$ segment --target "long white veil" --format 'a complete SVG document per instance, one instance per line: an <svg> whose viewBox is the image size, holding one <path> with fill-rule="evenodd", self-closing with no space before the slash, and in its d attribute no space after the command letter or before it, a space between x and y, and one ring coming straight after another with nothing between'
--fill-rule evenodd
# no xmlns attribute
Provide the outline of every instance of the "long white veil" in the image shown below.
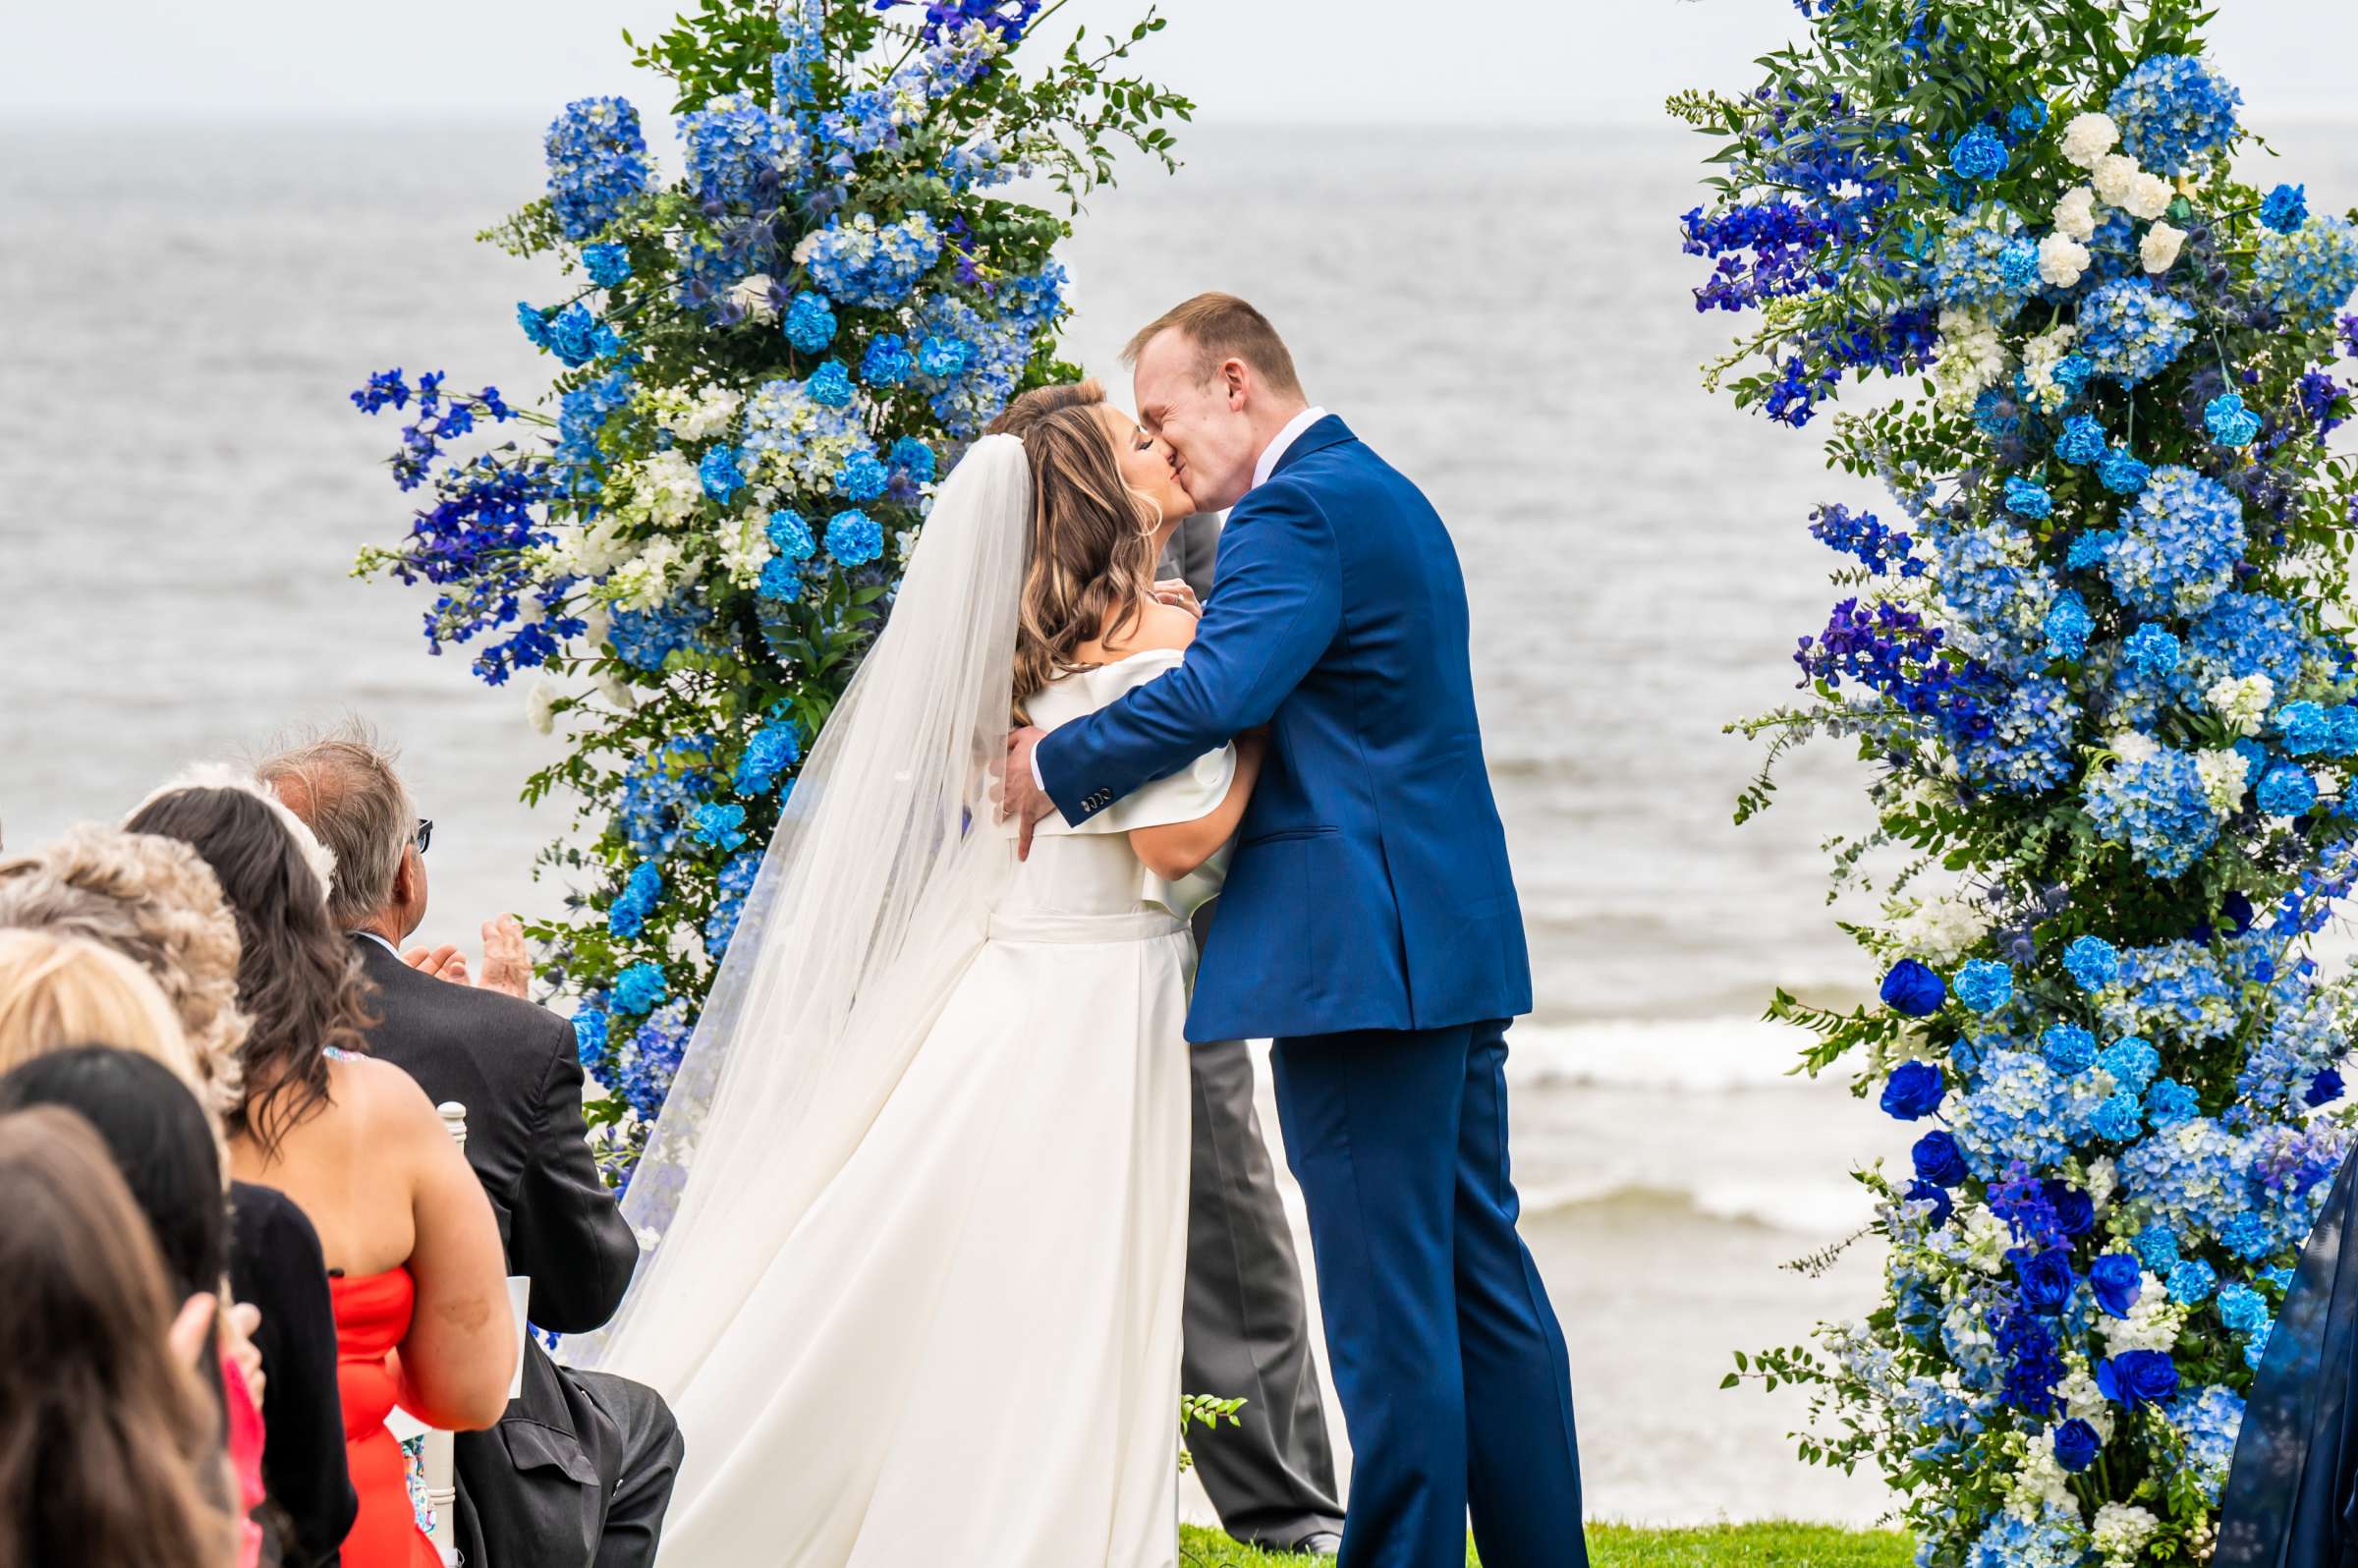
<svg viewBox="0 0 2358 1568"><path fill-rule="evenodd" d="M982 944L988 912L1014 870L1013 839L995 828L989 772L1003 758L1030 501L1030 473L1018 439L988 435L974 445L945 480L905 574L890 619L814 745L746 904L742 919L622 1207L634 1228L655 1240L618 1316L601 1333L566 1340L565 1360L623 1372L670 1393L693 1378L789 1233L848 1158L899 1081L928 1026Z"/></svg>

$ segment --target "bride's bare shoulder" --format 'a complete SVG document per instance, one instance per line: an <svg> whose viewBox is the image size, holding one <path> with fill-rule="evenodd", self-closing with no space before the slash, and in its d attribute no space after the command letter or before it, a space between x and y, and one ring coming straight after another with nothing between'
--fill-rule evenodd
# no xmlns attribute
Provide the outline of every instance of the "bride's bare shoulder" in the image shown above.
<svg viewBox="0 0 2358 1568"><path fill-rule="evenodd" d="M1184 650L1192 643L1198 627L1198 619L1187 611L1156 601L1144 604L1139 614L1118 629L1110 639L1101 640L1097 645L1104 662L1153 650Z"/></svg>

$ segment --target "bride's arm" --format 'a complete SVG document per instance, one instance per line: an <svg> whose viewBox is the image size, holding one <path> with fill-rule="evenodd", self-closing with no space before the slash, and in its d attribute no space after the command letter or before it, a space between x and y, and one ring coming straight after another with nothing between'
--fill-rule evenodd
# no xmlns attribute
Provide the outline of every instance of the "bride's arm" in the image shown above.
<svg viewBox="0 0 2358 1568"><path fill-rule="evenodd" d="M1257 730L1239 736L1235 741L1236 764L1230 787L1218 805L1207 814L1191 820L1130 830L1127 836L1134 853L1152 872L1168 881L1177 881L1194 872L1235 834L1257 782L1266 744L1264 735Z"/></svg>

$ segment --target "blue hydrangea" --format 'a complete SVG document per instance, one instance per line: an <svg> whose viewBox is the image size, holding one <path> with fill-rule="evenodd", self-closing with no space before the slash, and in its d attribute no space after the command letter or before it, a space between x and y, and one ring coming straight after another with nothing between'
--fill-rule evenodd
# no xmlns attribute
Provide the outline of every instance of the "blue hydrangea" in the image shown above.
<svg viewBox="0 0 2358 1568"><path fill-rule="evenodd" d="M627 246L616 243L585 245L580 254L587 274L595 287L611 289L628 280L633 274Z"/></svg>
<svg viewBox="0 0 2358 1568"><path fill-rule="evenodd" d="M2191 755L2164 746L2143 760L2116 759L2109 768L2091 771L2083 788L2083 807L2100 833L2108 840L2127 845L2148 874L2158 879L2179 876L2208 851L2217 838L2219 823L2212 812L2200 773Z"/></svg>
<svg viewBox="0 0 2358 1568"><path fill-rule="evenodd" d="M2266 1033L2249 1045L2235 1084L2237 1098L2264 1114L2296 1121L2305 1113L2321 1075L2330 1072L2345 1053L2348 1046L2330 992L2306 991L2299 1003L2277 1008Z"/></svg>
<svg viewBox="0 0 2358 1568"><path fill-rule="evenodd" d="M844 510L830 520L825 532L825 543L828 553L847 569L857 568L878 559L882 552L882 531L880 525L859 510Z"/></svg>
<svg viewBox="0 0 2358 1568"><path fill-rule="evenodd" d="M814 371L806 381L804 390L812 401L825 408L842 409L851 403L854 392L850 371L840 361L830 360Z"/></svg>
<svg viewBox="0 0 2358 1568"><path fill-rule="evenodd" d="M626 1014L645 1014L650 1011L668 995L669 986L663 966L650 961L643 961L624 969L615 979L612 995L615 1008Z"/></svg>
<svg viewBox="0 0 2358 1568"><path fill-rule="evenodd" d="M2132 387L2166 368L2193 339L2194 308L2155 288L2142 277L2126 277L2100 285L2081 302L2078 309L2079 343L2099 374Z"/></svg>
<svg viewBox="0 0 2358 1568"><path fill-rule="evenodd" d="M863 359L861 378L871 386L892 387L905 382L916 369L915 359L904 340L896 334L883 334L872 340Z"/></svg>
<svg viewBox="0 0 2358 1568"><path fill-rule="evenodd" d="M693 1036L693 1023L685 997L652 1014L634 1032L620 1058L617 1087L633 1111L643 1120L651 1120L658 1115Z"/></svg>
<svg viewBox="0 0 2358 1568"><path fill-rule="evenodd" d="M2358 232L2345 217L2319 215L2289 234L2264 232L2253 273L2257 291L2298 330L2312 330L2330 325L2358 284Z"/></svg>
<svg viewBox="0 0 2358 1568"><path fill-rule="evenodd" d="M2116 987L2102 1000L2105 1027L2123 1034L2156 1035L2195 1045L2232 1034L2236 1026L2240 981L2222 971L2218 958L2206 943L2177 941L2124 950Z"/></svg>
<svg viewBox="0 0 2358 1568"><path fill-rule="evenodd" d="M1977 182L1993 179L2006 170L2010 156L2005 143L1986 127L1977 127L1957 140L1951 150L1950 167L1963 179Z"/></svg>
<svg viewBox="0 0 2358 1568"><path fill-rule="evenodd" d="M568 103L550 127L544 142L551 208L565 239L588 240L606 227L627 203L648 189L652 175L637 110L620 97L590 97Z"/></svg>
<svg viewBox="0 0 2358 1568"><path fill-rule="evenodd" d="M2034 1172L2059 1165L2102 1099L2093 1079L2068 1079L2054 1071L2041 1056L2025 1051L1997 1050L1983 1063L1978 1084L1952 1106L1950 1128L1974 1174L1987 1182L2000 1176L2013 1161Z"/></svg>
<svg viewBox="0 0 2358 1568"><path fill-rule="evenodd" d="M2245 1407L2243 1399L2224 1386L2214 1384L2183 1393L2166 1408L2165 1417L2184 1442L2183 1468L2193 1474L2205 1499L2216 1506L2229 1470Z"/></svg>
<svg viewBox="0 0 2358 1568"><path fill-rule="evenodd" d="M2085 654L2088 636L2094 623L2083 597L2077 591L2067 590L2057 595L2044 622L2047 653L2049 657L2076 660Z"/></svg>
<svg viewBox="0 0 2358 1568"><path fill-rule="evenodd" d="M971 356L970 346L962 340L929 335L919 345L918 365L921 372L928 377L940 380L954 379L964 371Z"/></svg>
<svg viewBox="0 0 2358 1568"><path fill-rule="evenodd" d="M2098 1054L2094 1036L2085 1029L2075 1025L2057 1024L2046 1029L2041 1037L2042 1056L2051 1070L2060 1076L2069 1077L2082 1072L2094 1063Z"/></svg>
<svg viewBox="0 0 2358 1568"><path fill-rule="evenodd" d="M689 594L681 594L654 608L646 611L618 610L612 614L607 642L616 657L634 668L649 672L663 671L674 652L698 650L705 645L704 632L712 620L711 607Z"/></svg>
<svg viewBox="0 0 2358 1568"><path fill-rule="evenodd" d="M716 959L724 956L739 927L746 900L756 880L760 865L760 855L751 851L735 856L724 866L716 880L715 906L702 930L707 953Z"/></svg>
<svg viewBox="0 0 2358 1568"><path fill-rule="evenodd" d="M2018 516L2034 520L2046 519L2052 514L2052 498L2047 488L2035 481L2019 476L2007 477L2003 489L2004 505L2008 511Z"/></svg>
<svg viewBox="0 0 2358 1568"><path fill-rule="evenodd" d="M2190 618L2199 615L2233 585L2246 543L2239 498L2217 481L2186 467L2170 466L2156 471L2147 488L2127 510L2121 535L2105 556L2105 574L2122 602L2151 619Z"/></svg>
<svg viewBox="0 0 2358 1568"><path fill-rule="evenodd" d="M2157 55L2143 60L2112 91L2105 108L2120 129L2122 150L2145 167L2170 176L2188 173L2200 157L2226 145L2236 134L2236 112L2242 101L2239 91L2213 73L2200 58L2184 55Z"/></svg>
<svg viewBox="0 0 2358 1568"><path fill-rule="evenodd" d="M765 531L767 537L778 557L797 563L808 560L815 553L817 546L809 525L799 512L789 509L779 509L771 512Z"/></svg>
<svg viewBox="0 0 2358 1568"><path fill-rule="evenodd" d="M1935 298L1945 307L1988 315L2001 324L2016 315L2038 285L2035 245L2031 247L2031 270L2026 280L2019 261L2023 249L2031 243L2020 234L2019 218L1999 207L1958 220L1948 229L1935 249L1926 280Z"/></svg>
<svg viewBox="0 0 2358 1568"><path fill-rule="evenodd" d="M803 354L816 354L829 346L837 330L837 319L827 300L821 295L805 291L797 294L783 316L783 333L792 348Z"/></svg>
<svg viewBox="0 0 2358 1568"><path fill-rule="evenodd" d="M875 499L884 493L889 484L890 475L883 463L871 452L857 452L850 457L836 476L836 488L844 497L857 503L865 503Z"/></svg>
<svg viewBox="0 0 2358 1568"><path fill-rule="evenodd" d="M2220 595L2190 630L2187 641L2197 679L2205 687L2221 679L2266 674L2279 695L2322 672L2330 662L2326 649L2303 630L2299 612L2291 603L2266 594L2231 592Z"/></svg>
<svg viewBox="0 0 2358 1568"><path fill-rule="evenodd" d="M2002 962L1975 959L1964 965L1952 980L1951 990L1963 1004L1976 1013L1987 1015L2006 1005L2013 996L2013 974L2010 966Z"/></svg>
<svg viewBox="0 0 2358 1568"><path fill-rule="evenodd" d="M2116 448L2105 454L2098 465L2099 481L2110 492L2121 495L2135 495L2143 491L2151 477L2152 468L2125 450Z"/></svg>
<svg viewBox="0 0 2358 1568"><path fill-rule="evenodd" d="M2146 1038L2125 1035L2100 1053L2098 1064L2124 1092L2141 1096L2157 1075L2160 1067L2159 1051Z"/></svg>
<svg viewBox="0 0 2358 1568"><path fill-rule="evenodd" d="M2249 410L2240 394L2224 393L2210 400L2205 409L2205 422L2212 439L2222 447L2239 448L2250 445L2260 434L2263 422L2259 416Z"/></svg>
<svg viewBox="0 0 2358 1568"><path fill-rule="evenodd" d="M2092 991L2104 988L2115 981L2119 971L2119 953L2111 943L2096 935L2082 935L2067 945L2062 954L2062 961L2067 972L2081 988Z"/></svg>
<svg viewBox="0 0 2358 1568"><path fill-rule="evenodd" d="M2074 1506L2016 1504L1995 1513L1976 1537L1965 1557L1965 1568L2078 1568L2086 1552L2087 1535Z"/></svg>
<svg viewBox="0 0 2358 1568"><path fill-rule="evenodd" d="M2280 762L2270 768L2262 778L2255 794L2260 811L2269 815L2282 817L2299 817L2308 813L2317 804L2318 792L2314 778L2306 769L2294 762Z"/></svg>
<svg viewBox="0 0 2358 1568"><path fill-rule="evenodd" d="M923 485L933 481L937 472L935 453L930 446L916 437L903 436L895 440L885 458L887 468L896 473L906 473L912 482Z"/></svg>
<svg viewBox="0 0 2358 1568"><path fill-rule="evenodd" d="M2217 1310L2223 1325L2233 1332L2246 1334L2255 1332L2269 1324L2272 1317L2266 1297L2248 1284L2234 1282L2220 1287L2217 1296Z"/></svg>
<svg viewBox="0 0 2358 1568"><path fill-rule="evenodd" d="M802 166L805 154L803 139L792 118L775 114L740 95L726 95L712 99L704 108L680 114L677 121L682 152L699 198L707 205L765 212L776 210L786 196L786 179Z"/></svg>
<svg viewBox="0 0 2358 1568"><path fill-rule="evenodd" d="M677 737L643 755L628 766L616 805L616 820L634 851L645 859L658 860L674 849L690 809L711 793L711 780L704 770L711 757L712 742L708 736Z"/></svg>
<svg viewBox="0 0 2358 1568"><path fill-rule="evenodd" d="M811 278L832 299L857 306L889 309L908 301L920 279L940 259L942 239L928 215L920 212L879 226L871 215L863 212L847 219L836 218L811 238L807 265Z"/></svg>

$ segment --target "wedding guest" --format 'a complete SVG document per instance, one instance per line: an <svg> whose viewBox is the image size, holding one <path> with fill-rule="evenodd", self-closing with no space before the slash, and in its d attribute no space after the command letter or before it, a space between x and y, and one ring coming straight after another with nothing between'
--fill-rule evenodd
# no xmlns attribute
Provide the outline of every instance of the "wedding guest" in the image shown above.
<svg viewBox="0 0 2358 1568"><path fill-rule="evenodd" d="M177 1011L198 1085L216 1126L237 1103L242 1074L237 1055L248 1026L236 1004L239 946L236 923L209 868L193 848L177 840L81 824L38 851L0 862L0 925L83 936L141 964ZM229 1186L231 1281L235 1299L259 1314L251 1337L267 1379L262 1398L265 1556L294 1568L333 1561L358 1510L344 1451L333 1313L319 1239L298 1205L273 1188L233 1180ZM84 1037L50 1034L51 1047Z"/></svg>
<svg viewBox="0 0 2358 1568"><path fill-rule="evenodd" d="M511 1271L531 1277L531 1320L569 1334L599 1328L619 1306L638 1259L637 1242L591 1158L583 1102L584 1081L570 1022L524 1000L530 970L513 921L487 927L483 985L468 985L447 951L400 952L425 919L429 893L424 857L430 834L386 751L356 732L294 748L264 761L256 771L315 832L337 859L331 911L377 989L372 1003L381 1020L367 1031L373 1055L407 1069L436 1101L458 1101L468 1108L467 1155L499 1216ZM528 1348L524 1389L498 1431L458 1441L462 1542L473 1562L492 1568L561 1559L615 1568L651 1562L683 1447L675 1420L655 1391L610 1374L560 1368L535 1344ZM552 1443L564 1462L538 1462Z"/></svg>
<svg viewBox="0 0 2358 1568"><path fill-rule="evenodd" d="M0 1118L0 1276L10 1283L0 1294L0 1563L166 1564L230 1568L239 1552L234 1520L217 1502L223 1478L214 1413L192 1368L215 1306L209 1295L195 1296L178 1312L154 1242L97 1135L72 1112L46 1107Z"/></svg>
<svg viewBox="0 0 2358 1568"><path fill-rule="evenodd" d="M360 1507L341 1558L351 1568L437 1568L439 1557L411 1515L403 1454L383 1423L395 1403L431 1426L460 1431L490 1426L503 1409L517 1351L490 1208L424 1093L399 1069L361 1055L367 1017L357 960L328 921L326 895L333 863L303 824L260 786L221 769L161 791L131 815L126 829L188 841L209 865L238 921L241 947L239 1003L250 1019L241 1100L229 1119L233 1172L286 1193L313 1223L322 1247L337 1326L346 1449Z"/></svg>
<svg viewBox="0 0 2358 1568"><path fill-rule="evenodd" d="M173 1300L218 1291L227 1264L228 1224L215 1130L186 1079L156 1058L109 1046L87 1045L41 1053L0 1075L0 1113L50 1104L77 1113L98 1133L156 1243ZM239 1505L242 1565L258 1564L265 1536L252 1515L267 1498L262 1479L263 1417L222 1346L221 1376L214 1385L223 1397L227 1451Z"/></svg>

